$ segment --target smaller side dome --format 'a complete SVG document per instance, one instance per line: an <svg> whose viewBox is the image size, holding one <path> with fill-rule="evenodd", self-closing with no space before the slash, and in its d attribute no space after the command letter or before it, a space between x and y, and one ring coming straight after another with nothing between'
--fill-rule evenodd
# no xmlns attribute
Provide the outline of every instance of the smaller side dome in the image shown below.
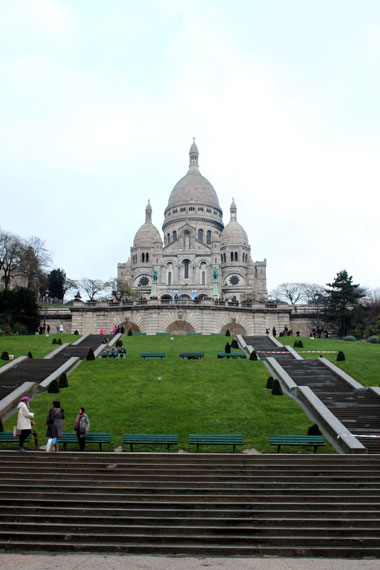
<svg viewBox="0 0 380 570"><path fill-rule="evenodd" d="M150 204L150 200L149 199L145 211L146 215L145 219L145 223L140 227L136 233L134 238L133 247L151 247L158 242L162 245L162 239L160 234L157 228L153 225L152 221L152 208Z"/></svg>
<svg viewBox="0 0 380 570"><path fill-rule="evenodd" d="M248 247L248 238L246 233L243 227L238 223L237 218L237 210L236 205L233 198L230 208L230 222L226 225L221 234L221 247L236 246L244 246Z"/></svg>

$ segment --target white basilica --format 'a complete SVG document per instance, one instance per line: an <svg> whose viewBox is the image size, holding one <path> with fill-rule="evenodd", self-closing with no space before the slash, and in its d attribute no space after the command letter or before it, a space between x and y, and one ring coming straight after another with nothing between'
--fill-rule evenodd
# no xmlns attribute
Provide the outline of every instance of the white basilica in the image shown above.
<svg viewBox="0 0 380 570"><path fill-rule="evenodd" d="M152 208L149 202L145 210L145 222L136 233L128 262L118 264L118 279L128 282L131 287L138 289L145 298L192 300L208 298L235 300L249 300L262 302L267 300L266 276L266 261L251 261L251 251L246 232L237 220L237 209L233 199L230 208L230 221L224 227L223 214L216 192L208 180L200 173L198 163L199 151L194 141L190 149L190 161L188 173L174 186L164 213L164 221L162 226L163 238L152 222Z"/></svg>

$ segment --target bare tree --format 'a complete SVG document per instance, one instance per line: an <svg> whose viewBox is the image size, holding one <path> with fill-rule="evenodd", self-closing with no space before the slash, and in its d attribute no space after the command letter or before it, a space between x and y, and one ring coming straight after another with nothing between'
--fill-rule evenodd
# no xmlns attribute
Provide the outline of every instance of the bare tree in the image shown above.
<svg viewBox="0 0 380 570"><path fill-rule="evenodd" d="M293 305L306 299L305 294L304 283L281 283L278 287L271 291L271 297L279 301L284 301L292 304Z"/></svg>
<svg viewBox="0 0 380 570"><path fill-rule="evenodd" d="M324 287L318 284L310 283L286 283L281 284L271 292L271 297L279 301L284 301L294 305L298 303L321 303L325 295L325 291Z"/></svg>
<svg viewBox="0 0 380 570"><path fill-rule="evenodd" d="M325 288L321 285L313 283L304 283L300 285L304 286L303 287L303 300L308 303L313 304L321 304L325 296Z"/></svg>
<svg viewBox="0 0 380 570"><path fill-rule="evenodd" d="M80 289L86 293L90 301L94 301L96 298L98 296L109 288L109 283L101 280L97 279L82 278L79 282Z"/></svg>
<svg viewBox="0 0 380 570"><path fill-rule="evenodd" d="M24 251L22 242L20 238L14 234L1 230L0 231L0 270L2 273L2 278L5 288L9 287L11 279L14 275L16 271L20 266L21 262L21 258Z"/></svg>
<svg viewBox="0 0 380 570"><path fill-rule="evenodd" d="M129 284L125 281L120 280L115 278L110 278L108 282L110 288L112 293L113 298L117 301L121 301L124 297L130 297L132 294L132 290Z"/></svg>
<svg viewBox="0 0 380 570"><path fill-rule="evenodd" d="M49 252L45 247L45 242L36 236L35 235L22 243L22 251L20 259L20 264L14 275L21 276L25 279L25 286L34 290L36 293L45 285L47 277L46 271L51 262L51 256Z"/></svg>

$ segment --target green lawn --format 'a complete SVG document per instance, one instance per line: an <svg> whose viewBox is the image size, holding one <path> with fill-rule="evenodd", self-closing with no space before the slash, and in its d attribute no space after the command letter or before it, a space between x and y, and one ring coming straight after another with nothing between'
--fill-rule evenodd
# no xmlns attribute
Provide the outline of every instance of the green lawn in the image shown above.
<svg viewBox="0 0 380 570"><path fill-rule="evenodd" d="M52 343L54 338L62 340L62 343L70 343L75 341L79 338L77 335L69 334L52 334L48 337L41 335L0 335L0 356L5 350L16 358L20 356L26 356L30 350L34 358L42 358L58 347L58 345L53 345ZM9 362L0 359L0 360L0 367Z"/></svg>
<svg viewBox="0 0 380 570"><path fill-rule="evenodd" d="M373 344L361 341L352 342L332 339L313 339L302 337L303 349L295 348L304 358L319 358L319 352L309 354L302 352L307 350L320 351L326 350L345 352L346 361L336 362L337 354L323 354L323 356L335 364L365 386L379 386L380 382L380 344ZM296 337L282 337L277 340L293 347Z"/></svg>
<svg viewBox="0 0 380 570"><path fill-rule="evenodd" d="M264 452L276 452L275 448L269 445L269 434L305 434L312 423L297 403L289 396L274 396L264 387L269 373L261 361L216 359L217 352L224 351L225 343L232 338L215 336L176 336L172 342L169 336L133 336L123 338L128 352L126 360L100 359L83 362L69 377L70 386L56 395L45 392L32 401L31 406L36 415L37 429L42 442L46 441L45 434L47 413L53 399L59 398L65 410L64 431L73 431L78 408L84 405L91 421L91 431L109 432L113 435L110 450L121 443L123 433L177 433L179 437L179 448L194 452L194 447L187 444L187 436L191 433L242 433L245 443L244 448L255 448ZM166 360L143 360L140 356L141 351L166 352ZM205 359L194 361L183 360L178 357L180 352L200 352L205 352ZM230 451L232 448L205 447L201 451ZM312 452L312 448L288 448L293 452ZM15 419L11 418L5 422L5 430L10 431ZM143 450L160 450L158 446L136 448ZM332 446L325 446L323 452L334 452Z"/></svg>

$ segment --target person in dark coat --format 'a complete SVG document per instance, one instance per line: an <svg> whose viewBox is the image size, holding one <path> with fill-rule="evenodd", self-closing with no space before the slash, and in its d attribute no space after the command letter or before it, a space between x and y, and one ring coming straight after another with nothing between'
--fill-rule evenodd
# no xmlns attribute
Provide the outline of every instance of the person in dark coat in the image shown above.
<svg viewBox="0 0 380 570"><path fill-rule="evenodd" d="M81 407L77 416L75 427L75 431L76 431L79 444L79 450L84 452L85 446L85 441L86 435L90 428L90 424L89 419L83 407Z"/></svg>
<svg viewBox="0 0 380 570"><path fill-rule="evenodd" d="M46 436L52 439L51 446L52 444L52 451L58 451L58 441L59 437L62 437L63 431L62 425L62 421L65 417L64 412L59 401L53 401L52 406L49 411L46 423L47 423L47 427Z"/></svg>

